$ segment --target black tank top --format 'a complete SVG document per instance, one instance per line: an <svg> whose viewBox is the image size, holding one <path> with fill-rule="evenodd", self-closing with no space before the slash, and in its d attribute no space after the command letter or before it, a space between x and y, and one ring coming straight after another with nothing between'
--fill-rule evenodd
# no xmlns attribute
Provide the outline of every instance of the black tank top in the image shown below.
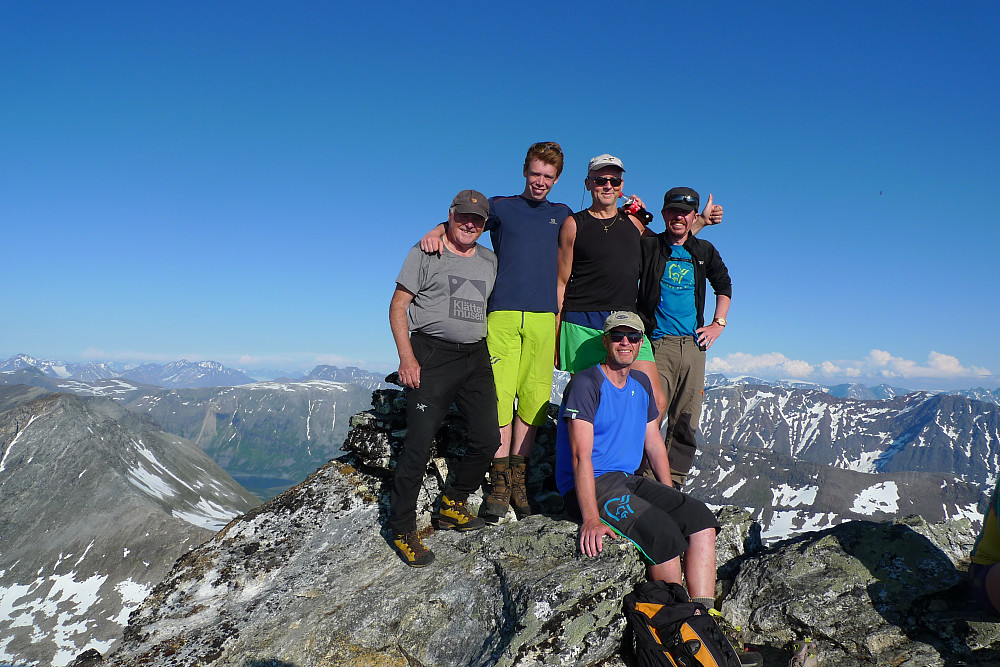
<svg viewBox="0 0 1000 667"><path fill-rule="evenodd" d="M626 215L618 212L616 218L606 220L595 218L587 209L573 214L577 227L571 274L564 296L563 310L577 312L624 310L635 311L640 270L640 232Z"/></svg>

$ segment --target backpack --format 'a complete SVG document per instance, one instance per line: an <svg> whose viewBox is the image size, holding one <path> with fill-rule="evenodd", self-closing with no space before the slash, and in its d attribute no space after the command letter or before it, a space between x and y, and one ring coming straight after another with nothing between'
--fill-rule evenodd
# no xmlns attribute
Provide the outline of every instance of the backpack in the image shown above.
<svg viewBox="0 0 1000 667"><path fill-rule="evenodd" d="M623 602L624 610L632 636L632 645L637 664L641 667L742 667L739 655L718 626L704 605L691 600L683 587L678 584L659 581L647 581L638 585L633 592L626 595Z"/></svg>

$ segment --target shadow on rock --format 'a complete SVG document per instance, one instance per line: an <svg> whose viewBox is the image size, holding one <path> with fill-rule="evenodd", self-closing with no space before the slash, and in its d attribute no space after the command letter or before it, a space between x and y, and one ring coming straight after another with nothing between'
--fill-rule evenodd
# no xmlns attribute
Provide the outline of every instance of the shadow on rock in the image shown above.
<svg viewBox="0 0 1000 667"><path fill-rule="evenodd" d="M967 563L960 563L964 569L958 568L952 559L955 555L964 560L964 554L955 554L951 557L919 530L928 531L932 529L920 517L909 517L892 524L858 522L859 530L837 534L844 552L853 555L868 571L872 579L866 587L871 604L889 626L896 628L915 645L912 651L925 656L930 664L961 665L1000 665L999 628L996 618L988 616L969 596L967 582ZM928 653L927 647L938 655Z"/></svg>
<svg viewBox="0 0 1000 667"><path fill-rule="evenodd" d="M969 532L928 524L917 516L893 523L851 522L780 543L746 560L735 580L730 598L724 604L724 611L751 634L750 640L781 648L810 636L818 644L820 664L855 665L1000 665L1000 625L985 618L966 595L963 572L955 566L968 549Z"/></svg>

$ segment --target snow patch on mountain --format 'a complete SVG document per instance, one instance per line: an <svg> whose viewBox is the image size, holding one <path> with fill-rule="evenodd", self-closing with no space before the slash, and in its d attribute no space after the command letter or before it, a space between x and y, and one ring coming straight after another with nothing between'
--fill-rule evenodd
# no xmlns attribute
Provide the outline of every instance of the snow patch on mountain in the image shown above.
<svg viewBox="0 0 1000 667"><path fill-rule="evenodd" d="M229 510L202 497L192 510L188 511L173 510L171 515L192 524L214 531L218 531L239 514Z"/></svg>
<svg viewBox="0 0 1000 667"><path fill-rule="evenodd" d="M815 501L819 486L810 486L794 487L787 484L781 484L776 487L772 488L772 505L784 507L811 506Z"/></svg>
<svg viewBox="0 0 1000 667"><path fill-rule="evenodd" d="M763 522L762 538L767 542L785 539L807 531L821 530L844 522L844 519L833 513L813 513L803 510L781 510L773 512L769 522Z"/></svg>
<svg viewBox="0 0 1000 667"><path fill-rule="evenodd" d="M894 513L898 511L899 492L895 482L888 481L871 486L861 491L855 498L851 511L861 514L871 515L877 512Z"/></svg>
<svg viewBox="0 0 1000 667"><path fill-rule="evenodd" d="M104 575L93 575L83 578L74 571L63 574L54 574L40 578L29 585L0 586L0 626L35 628L32 641L41 640L38 629L47 619L58 616L63 620L54 631L43 637L56 645L56 652L51 664L55 667L62 667L70 663L81 650L77 643L78 637L88 630L94 621L77 620L69 623L70 618L83 619L88 617L88 612L100 599L99 590L108 577ZM19 657L6 652L14 636L9 636L0 642L0 660L14 661ZM94 640L86 646L103 652L110 648L112 641L103 642ZM141 599L135 602L133 597L122 624L119 619L111 619L123 626L127 623L128 614L137 607Z"/></svg>

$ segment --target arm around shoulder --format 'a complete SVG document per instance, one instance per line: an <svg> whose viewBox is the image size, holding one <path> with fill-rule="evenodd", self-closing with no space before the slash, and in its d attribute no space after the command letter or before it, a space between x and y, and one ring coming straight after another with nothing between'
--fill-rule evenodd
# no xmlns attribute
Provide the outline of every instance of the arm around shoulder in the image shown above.
<svg viewBox="0 0 1000 667"><path fill-rule="evenodd" d="M419 243L421 250L430 253L438 253L442 251L443 247L443 242L442 238L446 231L446 223L439 223L422 237Z"/></svg>

